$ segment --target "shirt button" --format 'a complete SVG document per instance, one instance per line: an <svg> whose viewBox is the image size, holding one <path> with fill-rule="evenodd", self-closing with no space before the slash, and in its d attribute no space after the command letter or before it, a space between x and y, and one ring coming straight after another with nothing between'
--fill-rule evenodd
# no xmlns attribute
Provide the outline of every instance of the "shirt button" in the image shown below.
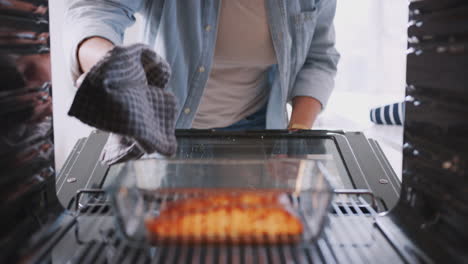
<svg viewBox="0 0 468 264"><path fill-rule="evenodd" d="M199 72L201 73L205 72L205 67L201 66L200 68L199 66Z"/></svg>
<svg viewBox="0 0 468 264"><path fill-rule="evenodd" d="M191 109L189 108L185 108L184 111L185 114L189 114L191 111Z"/></svg>
<svg viewBox="0 0 468 264"><path fill-rule="evenodd" d="M206 33L207 32L211 31L211 26L209 25L208 24L205 28Z"/></svg>

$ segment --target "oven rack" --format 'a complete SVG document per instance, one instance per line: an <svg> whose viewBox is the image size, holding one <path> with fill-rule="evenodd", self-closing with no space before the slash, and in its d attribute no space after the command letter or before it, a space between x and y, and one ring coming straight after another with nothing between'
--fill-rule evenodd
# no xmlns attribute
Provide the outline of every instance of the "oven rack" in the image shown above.
<svg viewBox="0 0 468 264"><path fill-rule="evenodd" d="M37 258L30 258L31 263L44 262L49 258L54 263L201 263L350 263L408 263L375 224L376 210L364 199L363 195L372 196L367 190L340 190L335 198L340 200L335 200L332 204L327 223L320 238L314 244L302 243L287 245L238 245L234 246L222 245L187 245L151 247L146 245L135 247L122 240L115 230L115 224L112 211L104 192L100 190L80 190L77 195L74 204L78 210L74 212L74 223L58 241L47 250L47 254L43 254Z"/></svg>
<svg viewBox="0 0 468 264"><path fill-rule="evenodd" d="M99 207L109 207L110 202L107 196L105 191L101 189L82 189L78 190L74 198L70 200L67 209L82 213L86 213L89 211L93 214ZM362 189L335 189L334 191L335 197L334 202L338 207L342 207L342 204L347 204L349 196L355 196L358 198L366 198L365 204L357 203L356 206L360 207L361 211L369 213L368 207L370 207L376 212L381 212L378 201L382 200L380 198L375 196L370 190ZM86 197L82 196L89 195ZM74 208L72 207L74 204ZM355 210L352 212L356 212Z"/></svg>

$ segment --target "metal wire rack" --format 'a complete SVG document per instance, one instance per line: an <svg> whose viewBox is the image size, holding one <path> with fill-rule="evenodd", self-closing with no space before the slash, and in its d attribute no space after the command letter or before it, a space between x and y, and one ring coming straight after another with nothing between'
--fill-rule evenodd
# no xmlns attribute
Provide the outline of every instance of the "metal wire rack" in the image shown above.
<svg viewBox="0 0 468 264"><path fill-rule="evenodd" d="M276 245L208 245L151 246L143 245L136 247L127 243L116 233L113 213L103 191L99 190L85 190L79 192L75 200L76 212L76 223L67 232L49 251L43 258L49 258L54 262L85 263L407 263L375 224L376 210L361 196L366 195L373 196L366 191L358 192L354 190L339 190L339 201L334 201L328 216L328 223L325 227L320 238L314 243L304 243ZM45 259L34 259L41 261Z"/></svg>

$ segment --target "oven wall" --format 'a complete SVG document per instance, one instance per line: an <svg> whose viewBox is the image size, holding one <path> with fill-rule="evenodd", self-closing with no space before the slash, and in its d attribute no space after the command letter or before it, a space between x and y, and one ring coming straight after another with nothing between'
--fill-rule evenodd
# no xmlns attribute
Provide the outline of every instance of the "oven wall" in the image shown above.
<svg viewBox="0 0 468 264"><path fill-rule="evenodd" d="M445 241L443 247L456 252L458 246L465 247L468 240L468 230L466 226L468 219L468 74L468 2L463 0L425 0L423 1L413 1L410 6L410 21L408 31L409 49L407 64L406 116L404 139L403 183L401 205L420 217L419 234L437 236L440 241Z"/></svg>
<svg viewBox="0 0 468 264"><path fill-rule="evenodd" d="M50 67L48 10L47 0L31 0L17 1L5 0L0 2L0 211L3 215L0 219L0 263L8 263L1 260L16 249L31 233L38 229L50 219L54 218L60 209L55 193L54 149L52 119L52 93Z"/></svg>

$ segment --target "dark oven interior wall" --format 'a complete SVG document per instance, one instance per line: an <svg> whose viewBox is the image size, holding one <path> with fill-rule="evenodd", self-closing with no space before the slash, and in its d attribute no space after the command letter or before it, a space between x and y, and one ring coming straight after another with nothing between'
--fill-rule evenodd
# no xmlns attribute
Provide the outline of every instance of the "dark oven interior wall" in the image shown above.
<svg viewBox="0 0 468 264"><path fill-rule="evenodd" d="M52 98L50 68L48 15L48 2L43 0L6 0L0 2L0 141L0 210L2 214L0 221L0 247L2 251L0 258L7 252L13 252L22 241L49 220L55 217L55 213L60 209L56 199L55 190L54 151L52 121Z"/></svg>
<svg viewBox="0 0 468 264"><path fill-rule="evenodd" d="M456 242L468 241L468 230L465 225L468 221L468 64L468 2L464 0L423 0L410 3L409 52L407 59L406 113L404 143L403 184L400 205L423 217L419 232L430 234Z"/></svg>

